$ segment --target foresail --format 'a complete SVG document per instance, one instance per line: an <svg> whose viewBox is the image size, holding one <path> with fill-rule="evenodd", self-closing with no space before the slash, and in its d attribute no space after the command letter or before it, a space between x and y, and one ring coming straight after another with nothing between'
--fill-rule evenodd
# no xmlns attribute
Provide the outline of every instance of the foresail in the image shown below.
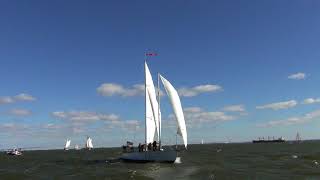
<svg viewBox="0 0 320 180"><path fill-rule="evenodd" d="M159 124L161 123L161 119L159 119L160 115L158 115L159 107L158 103L155 89L151 74L149 69L145 61L145 67L146 85L146 94L148 94L150 103L151 103L151 107L153 114L153 118L156 129L158 139L159 141L159 137L160 131ZM154 136L153 139L155 139Z"/></svg>
<svg viewBox="0 0 320 180"><path fill-rule="evenodd" d="M185 147L187 147L187 133L185 121L183 112L180 99L177 92L170 82L160 75L161 80L165 88L167 94L170 100L176 119L178 123L178 135L179 133L182 137Z"/></svg>

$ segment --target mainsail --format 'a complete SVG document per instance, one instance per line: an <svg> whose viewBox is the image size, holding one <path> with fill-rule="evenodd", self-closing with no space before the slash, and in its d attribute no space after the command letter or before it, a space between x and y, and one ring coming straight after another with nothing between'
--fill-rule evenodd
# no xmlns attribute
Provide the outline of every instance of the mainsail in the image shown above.
<svg viewBox="0 0 320 180"><path fill-rule="evenodd" d="M160 75L161 80L165 88L167 94L170 100L176 119L178 123L178 134L181 135L186 149L187 147L187 134L185 121L183 112L180 99L176 90L171 84L170 82Z"/></svg>
<svg viewBox="0 0 320 180"><path fill-rule="evenodd" d="M146 100L146 139L147 143L152 143L155 139L155 132L157 132L158 142L159 140L160 134L160 130L159 125L161 121L159 117L160 117L160 111L158 106L159 106L157 101L155 88L154 85L151 74L148 67L146 61L145 63L145 82L146 88L145 92Z"/></svg>
<svg viewBox="0 0 320 180"><path fill-rule="evenodd" d="M152 143L154 141L154 137L156 129L154 115L152 108L152 107L148 91L146 89L146 95L145 93L146 99L146 103L145 101L146 109L146 127L146 143Z"/></svg>

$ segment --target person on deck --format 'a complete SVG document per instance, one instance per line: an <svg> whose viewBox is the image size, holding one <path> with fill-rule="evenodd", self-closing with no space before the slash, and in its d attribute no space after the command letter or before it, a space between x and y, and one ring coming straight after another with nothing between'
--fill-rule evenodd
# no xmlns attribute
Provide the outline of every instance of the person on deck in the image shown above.
<svg viewBox="0 0 320 180"><path fill-rule="evenodd" d="M152 144L150 142L148 145L148 150L151 150L152 148Z"/></svg>
<svg viewBox="0 0 320 180"><path fill-rule="evenodd" d="M157 147L157 142L155 140L153 143L153 151L156 151Z"/></svg>
<svg viewBox="0 0 320 180"><path fill-rule="evenodd" d="M139 143L138 148L138 149L140 153L142 148L140 147L142 147L141 144L142 143Z"/></svg>

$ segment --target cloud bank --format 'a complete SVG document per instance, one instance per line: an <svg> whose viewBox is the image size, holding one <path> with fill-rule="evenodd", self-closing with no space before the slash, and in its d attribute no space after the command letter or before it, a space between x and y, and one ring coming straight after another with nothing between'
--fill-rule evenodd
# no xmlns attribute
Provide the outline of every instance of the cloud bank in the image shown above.
<svg viewBox="0 0 320 180"><path fill-rule="evenodd" d="M289 101L279 102L268 104L257 106L256 105L256 109L270 109L275 110L286 109L291 108L297 105L297 102L295 100L291 100Z"/></svg>
<svg viewBox="0 0 320 180"><path fill-rule="evenodd" d="M96 89L98 94L99 94L106 97L115 96L129 97L136 96L143 96L144 94L145 88L143 84L136 84L131 87L127 88L119 84L113 83L103 83ZM188 87L179 88L178 91L179 95L185 97L193 97L203 93L210 93L219 91L223 90L221 86L217 85L207 84L205 85L200 85L188 88ZM160 93L163 94L162 90Z"/></svg>
<svg viewBox="0 0 320 180"><path fill-rule="evenodd" d="M36 98L30 95L25 93L22 93L15 96L11 97L10 96L6 96L0 97L0 105L3 104L9 104L21 101L35 101L36 99Z"/></svg>
<svg viewBox="0 0 320 180"><path fill-rule="evenodd" d="M16 116L28 116L32 114L33 113L29 110L25 109L13 109L9 111L9 114Z"/></svg>
<svg viewBox="0 0 320 180"><path fill-rule="evenodd" d="M53 116L57 118L74 122L80 122L85 123L89 122L102 121L119 121L120 119L121 118L117 115L113 114L106 114L93 112L83 111L68 111L70 112L62 111L56 111L52 113Z"/></svg>
<svg viewBox="0 0 320 180"><path fill-rule="evenodd" d="M309 122L320 118L320 110L316 110L299 117L291 117L286 119L280 120L276 120L267 122L267 123L259 124L256 126L261 127L270 127L282 125L290 125L301 124Z"/></svg>

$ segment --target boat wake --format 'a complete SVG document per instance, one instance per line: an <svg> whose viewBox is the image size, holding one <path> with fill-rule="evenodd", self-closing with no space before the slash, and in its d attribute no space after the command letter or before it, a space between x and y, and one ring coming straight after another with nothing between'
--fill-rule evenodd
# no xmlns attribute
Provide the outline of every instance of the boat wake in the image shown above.
<svg viewBox="0 0 320 180"><path fill-rule="evenodd" d="M181 161L181 157L176 157L176 160L173 162L176 164L181 164L182 162Z"/></svg>

